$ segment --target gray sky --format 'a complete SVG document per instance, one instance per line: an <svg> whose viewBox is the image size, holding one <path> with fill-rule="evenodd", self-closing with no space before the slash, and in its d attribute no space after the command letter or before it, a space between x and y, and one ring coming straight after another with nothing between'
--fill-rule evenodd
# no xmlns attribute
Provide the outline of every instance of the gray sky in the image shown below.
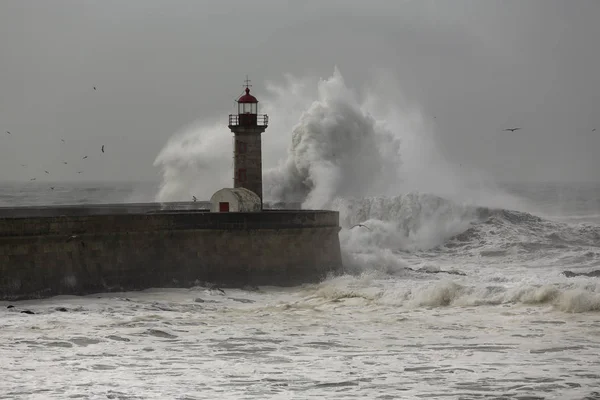
<svg viewBox="0 0 600 400"><path fill-rule="evenodd" d="M26 181L33 176L49 179L42 170L49 170L55 180L84 179L74 171L84 170L86 180L160 180L160 171L152 163L171 135L197 119L222 117L224 135L229 134L225 121L246 73L253 79L254 92L259 98L266 81L282 80L284 74L329 77L337 64L348 84L358 89L380 68L391 72L403 89L403 96L434 121L439 146L449 160L486 171L499 180L600 180L600 54L600 1L594 0L412 0L227 1L175 0L2 0L0 10L0 180ZM520 132L502 132L506 127L522 127ZM103 143L107 153L99 153Z"/></svg>

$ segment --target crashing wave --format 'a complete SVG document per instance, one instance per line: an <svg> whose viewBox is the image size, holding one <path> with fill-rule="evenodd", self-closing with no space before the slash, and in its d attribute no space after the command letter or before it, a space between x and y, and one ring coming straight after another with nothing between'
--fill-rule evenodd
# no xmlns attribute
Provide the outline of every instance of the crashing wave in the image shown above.
<svg viewBox="0 0 600 400"><path fill-rule="evenodd" d="M329 280L313 287L306 288L308 298L313 299L317 297L326 302L349 298L362 298L373 304L410 308L467 307L505 305L518 305L539 306L550 305L561 311L574 313L593 312L600 312L600 283L591 283L587 282L534 284L524 283L506 286L500 285L470 285L465 282L445 279L433 282L410 280L410 286L401 281L392 286L386 285L380 286L377 282L378 276L371 272L354 277L344 276Z"/></svg>
<svg viewBox="0 0 600 400"><path fill-rule="evenodd" d="M354 273L373 271L389 276L447 276L443 272L456 270L471 274L483 266L471 264L495 262L503 268L525 262L542 262L544 266L567 263L560 268L600 266L600 235L600 228L584 224L572 225L547 220L521 210L534 210L496 188L480 174L448 163L437 148L432 131L420 113L395 97L400 90L388 91L383 86L362 95L347 87L340 72L336 69L331 77L315 82L288 77L283 85L269 84L265 95L261 97L262 111L273 116L270 127L263 136L264 200L272 208L283 208L291 204L296 208L327 208L340 211L340 238L345 268ZM163 183L155 201L161 202L208 198L217 190L231 185L231 134L221 122L201 123L172 138L154 161L163 171ZM453 303L472 294L467 285L442 290L440 303ZM439 270L440 274L422 273ZM366 227L352 227L360 223Z"/></svg>

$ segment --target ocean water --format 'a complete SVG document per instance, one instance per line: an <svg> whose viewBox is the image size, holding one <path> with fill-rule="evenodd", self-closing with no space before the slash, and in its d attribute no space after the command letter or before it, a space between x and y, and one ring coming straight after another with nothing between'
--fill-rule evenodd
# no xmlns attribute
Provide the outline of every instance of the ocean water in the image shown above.
<svg viewBox="0 0 600 400"><path fill-rule="evenodd" d="M417 191L385 197L337 198L330 207L339 210L343 227L340 237L348 273L318 283L291 288L261 287L254 291L193 288L57 297L41 300L0 302L1 399L323 399L490 399L600 399L600 278L584 276L566 277L562 271L581 273L600 270L600 184L512 184L504 188L527 205L527 210L480 207ZM124 184L53 184L36 183L0 185L0 206L97 203L154 200L145 196L157 189L153 186ZM362 222L366 227L351 227Z"/></svg>

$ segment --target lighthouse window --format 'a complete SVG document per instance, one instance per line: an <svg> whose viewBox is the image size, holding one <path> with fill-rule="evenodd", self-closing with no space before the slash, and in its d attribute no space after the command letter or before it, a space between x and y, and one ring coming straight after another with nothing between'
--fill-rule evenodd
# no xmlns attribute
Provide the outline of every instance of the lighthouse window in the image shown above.
<svg viewBox="0 0 600 400"><path fill-rule="evenodd" d="M238 169L238 181L241 182L245 182L246 180L246 170L245 168L242 168Z"/></svg>
<svg viewBox="0 0 600 400"><path fill-rule="evenodd" d="M257 103L239 103L239 114L256 114L257 112Z"/></svg>

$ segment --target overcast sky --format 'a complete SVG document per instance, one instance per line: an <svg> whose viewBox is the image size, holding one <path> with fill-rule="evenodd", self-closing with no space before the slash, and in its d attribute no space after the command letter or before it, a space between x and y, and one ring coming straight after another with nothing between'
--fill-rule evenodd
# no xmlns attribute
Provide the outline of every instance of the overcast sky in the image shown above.
<svg viewBox="0 0 600 400"><path fill-rule="evenodd" d="M596 0L384 0L253 1L149 0L1 0L0 11L0 180L26 181L48 169L56 181L80 178L75 171L85 169L86 180L160 180L160 171L152 163L171 135L199 118L223 118L224 135L229 134L226 124L233 98L240 93L246 73L252 78L254 93L259 99L267 81L283 80L283 75L329 77L337 65L349 86L359 89L379 68L391 72L403 90L403 96L433 121L439 146L448 160L485 171L500 180L600 180L600 1ZM518 132L502 132L508 127L522 127ZM99 153L104 143L106 154Z"/></svg>

